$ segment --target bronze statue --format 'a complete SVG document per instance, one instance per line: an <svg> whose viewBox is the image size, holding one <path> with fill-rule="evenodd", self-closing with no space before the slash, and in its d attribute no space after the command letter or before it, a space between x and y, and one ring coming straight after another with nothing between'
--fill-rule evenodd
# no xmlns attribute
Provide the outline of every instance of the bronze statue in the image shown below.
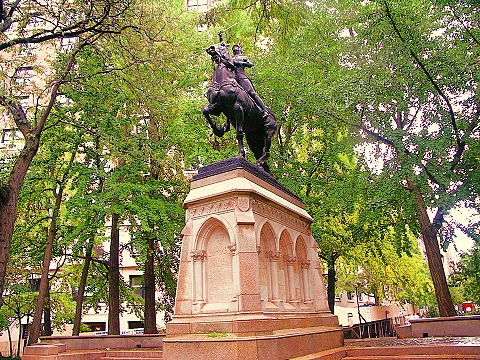
<svg viewBox="0 0 480 360"><path fill-rule="evenodd" d="M273 114L265 105L256 92L250 80L245 73L244 68L253 66L247 57L243 56L241 47L237 45L233 46L234 57L231 56L228 50L228 45L224 43L221 32L219 32L220 42L207 48L206 52L210 55L215 65L211 84L207 92L208 104L203 105L202 112L208 121L213 131L216 136L223 136L225 132L230 130L230 124L236 129L236 135L238 146L238 156L246 157L243 141L244 134L249 147L256 159L256 164L269 173L267 161L272 139L277 129L277 123ZM219 116L222 113L228 118L224 126L219 126L211 119L210 115Z"/></svg>

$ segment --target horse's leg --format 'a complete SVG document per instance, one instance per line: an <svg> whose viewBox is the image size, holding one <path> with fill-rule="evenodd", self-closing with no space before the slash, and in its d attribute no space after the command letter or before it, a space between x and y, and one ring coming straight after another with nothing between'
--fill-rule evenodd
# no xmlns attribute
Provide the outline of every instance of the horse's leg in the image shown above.
<svg viewBox="0 0 480 360"><path fill-rule="evenodd" d="M212 118L211 120L210 113L211 113L215 111L215 105L211 104L206 104L202 106L202 112L204 116L207 120L215 135L221 137L225 134L224 133L230 130L230 123L228 119L227 120L226 124L222 127L216 124L216 123Z"/></svg>
<svg viewBox="0 0 480 360"><path fill-rule="evenodd" d="M264 123L264 131L265 129L264 138L264 146L262 150L262 154L257 160L256 164L263 167L265 171L269 172L269 167L266 161L270 155L269 149L270 150L272 139L276 132L277 128L277 123L273 114L269 112L269 115L265 118Z"/></svg>
<svg viewBox="0 0 480 360"><path fill-rule="evenodd" d="M245 151L243 142L244 134L243 128L244 124L244 113L242 105L237 101L234 105L234 109L236 125L236 135L238 147L238 156L245 157Z"/></svg>
<svg viewBox="0 0 480 360"><path fill-rule="evenodd" d="M261 166L264 170L268 172L268 166L266 162L265 163L266 158L262 160L264 153L264 144L265 136L262 131L261 134L257 132L250 132L245 134L246 139L250 149L253 153L255 157L256 161L256 165L260 167ZM267 168L264 167L267 166Z"/></svg>

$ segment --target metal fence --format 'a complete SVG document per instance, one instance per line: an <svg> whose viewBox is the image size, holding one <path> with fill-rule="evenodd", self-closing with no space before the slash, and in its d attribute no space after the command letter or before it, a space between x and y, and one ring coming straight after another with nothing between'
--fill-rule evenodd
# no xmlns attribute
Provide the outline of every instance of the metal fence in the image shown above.
<svg viewBox="0 0 480 360"><path fill-rule="evenodd" d="M356 324L350 327L343 327L344 334L344 338L347 339L375 338L382 337L391 337L396 336L393 323L393 319L389 318L390 319L386 319L368 322L363 322L359 324Z"/></svg>

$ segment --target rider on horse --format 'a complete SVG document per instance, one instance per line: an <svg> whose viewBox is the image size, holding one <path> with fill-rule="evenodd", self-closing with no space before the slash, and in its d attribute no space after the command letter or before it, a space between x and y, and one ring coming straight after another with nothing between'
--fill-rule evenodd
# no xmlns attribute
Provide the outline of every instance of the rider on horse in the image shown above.
<svg viewBox="0 0 480 360"><path fill-rule="evenodd" d="M235 77L240 86L243 88L259 107L262 110L264 118L268 116L268 112L267 108L258 94L257 94L251 81L248 77L245 71L245 67L253 67L253 65L246 56L241 56L243 55L243 51L240 45L237 44L232 47L233 55L233 64L235 67Z"/></svg>
<svg viewBox="0 0 480 360"><path fill-rule="evenodd" d="M221 136L230 129L230 125L234 125L239 150L238 156L246 157L243 142L244 136L257 161L257 165L261 166L269 173L269 167L266 161L268 157L272 139L277 129L277 124L273 113L265 105L256 92L250 80L246 74L244 68L253 66L246 56L242 56L242 48L238 45L233 46L234 57L231 56L228 50L228 44L224 44L220 31L220 42L207 48L206 51L216 64L212 78L212 82L207 92L209 103L202 106L202 112L209 123L215 135ZM221 126L217 125L210 115L219 116L223 112L227 119L225 125Z"/></svg>

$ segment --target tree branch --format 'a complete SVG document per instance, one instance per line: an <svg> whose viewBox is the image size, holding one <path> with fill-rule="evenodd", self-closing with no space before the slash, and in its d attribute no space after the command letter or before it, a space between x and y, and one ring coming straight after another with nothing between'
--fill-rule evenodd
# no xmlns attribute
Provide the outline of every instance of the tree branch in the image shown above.
<svg viewBox="0 0 480 360"><path fill-rule="evenodd" d="M346 120L326 110L321 110L323 111L328 115L349 126L357 129L363 131L378 141L379 141L392 147L396 150L397 150L397 148L395 144L390 140L382 136L381 135L370 130L361 124L357 124L349 122ZM409 154L408 150L405 149L406 153Z"/></svg>
<svg viewBox="0 0 480 360"><path fill-rule="evenodd" d="M138 28L132 25L126 25L117 29L112 28L115 23L114 19L124 13L128 8L128 3L122 4L116 13L111 13L116 9L113 5L118 4L108 0L104 4L103 12L99 15L94 13L94 1L90 1L91 9L86 14L84 19L73 24L60 27L54 23L52 28L37 32L30 36L20 37L6 41L0 44L0 51L4 50L11 47L19 44L36 43L40 43L54 39L78 37L80 35L89 33L96 34L118 34L129 28ZM4 28L8 29L12 25L4 23L7 20L3 20L3 23L0 23L0 31ZM59 22L61 13L50 16ZM14 7L18 5L19 0L12 6L11 12ZM106 20L111 19L111 21Z"/></svg>
<svg viewBox="0 0 480 360"><path fill-rule="evenodd" d="M453 170L458 162L464 150L465 144L460 138L453 108L446 94L442 91L432 75L417 55L411 48L409 52L417 64L422 70L425 75L432 86L437 92L440 97L444 100L447 106L450 117L451 124L454 131L456 143L457 143L457 152L455 156L458 160L458 161L452 163L451 170ZM390 11L390 9L386 0L384 0L385 7L387 16L395 32L401 41L404 45L406 42L397 26L397 25Z"/></svg>

